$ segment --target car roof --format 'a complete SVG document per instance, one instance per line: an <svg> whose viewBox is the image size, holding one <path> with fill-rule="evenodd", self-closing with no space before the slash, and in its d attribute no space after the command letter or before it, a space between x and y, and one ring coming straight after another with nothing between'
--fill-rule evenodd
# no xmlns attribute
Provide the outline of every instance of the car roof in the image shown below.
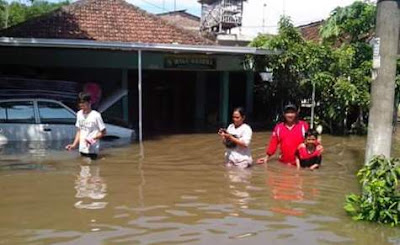
<svg viewBox="0 0 400 245"><path fill-rule="evenodd" d="M17 98L13 99L2 99L1 98L0 103L3 102L12 102L29 101L43 101L59 103L64 104L61 102L56 100L50 99L34 98Z"/></svg>
<svg viewBox="0 0 400 245"><path fill-rule="evenodd" d="M33 98L18 98L14 99L6 99L0 100L0 103L9 102L15 102L32 101L39 101L50 102L59 104L63 106L68 110L74 114L76 114L76 112L71 108L65 104L63 102L51 99Z"/></svg>

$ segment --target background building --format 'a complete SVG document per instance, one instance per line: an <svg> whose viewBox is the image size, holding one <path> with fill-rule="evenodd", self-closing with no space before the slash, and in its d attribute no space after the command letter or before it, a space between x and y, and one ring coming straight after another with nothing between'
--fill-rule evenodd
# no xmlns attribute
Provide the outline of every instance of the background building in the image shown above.
<svg viewBox="0 0 400 245"><path fill-rule="evenodd" d="M116 121L136 128L139 120L139 110L143 109L143 123L146 133L163 132L182 132L228 124L229 112L234 106L245 106L251 114L253 106L253 95L254 73L244 67L246 55L264 55L269 52L250 48L218 47L214 42L195 33L172 24L161 17L150 14L122 0L81 0L43 16L28 21L0 32L0 51L2 55L0 71L1 77L17 77L27 79L38 79L72 81L79 91L88 82L98 84L102 91L102 101L115 102L113 107L104 113L105 120ZM38 81L31 83L30 89L34 90ZM142 107L139 103L139 93L143 95ZM142 90L138 91L138 84L142 84Z"/></svg>

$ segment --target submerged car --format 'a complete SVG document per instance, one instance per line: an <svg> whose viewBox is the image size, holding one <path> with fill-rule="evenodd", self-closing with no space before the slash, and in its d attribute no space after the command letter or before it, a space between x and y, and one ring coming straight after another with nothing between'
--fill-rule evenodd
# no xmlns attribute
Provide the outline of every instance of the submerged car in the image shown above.
<svg viewBox="0 0 400 245"><path fill-rule="evenodd" d="M4 142L23 141L40 141L38 142L74 140L76 129L75 125L76 119L76 112L64 104L58 101L50 99L7 99L5 100L0 100L0 141ZM107 134L103 140L122 140L131 142L135 137L135 131L131 129L106 123Z"/></svg>

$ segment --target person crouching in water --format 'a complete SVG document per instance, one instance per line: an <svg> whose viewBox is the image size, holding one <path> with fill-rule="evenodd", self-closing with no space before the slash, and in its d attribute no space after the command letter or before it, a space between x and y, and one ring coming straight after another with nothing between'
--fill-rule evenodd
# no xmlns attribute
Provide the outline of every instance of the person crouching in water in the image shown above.
<svg viewBox="0 0 400 245"><path fill-rule="evenodd" d="M251 154L250 145L252 137L252 130L250 126L244 123L246 116L243 108L239 107L234 109L232 116L233 123L229 125L227 129L220 129L218 133L221 137L223 142L226 147L225 158L225 164L228 166L236 166L243 169L251 166L253 161Z"/></svg>
<svg viewBox="0 0 400 245"><path fill-rule="evenodd" d="M319 168L321 164L322 158L321 154L323 150L323 149L322 145L318 142L318 132L312 129L309 129L305 134L305 138L304 143L300 144L296 152L296 163L298 170L300 167L304 168L308 168L312 170Z"/></svg>
<svg viewBox="0 0 400 245"><path fill-rule="evenodd" d="M80 93L78 97L78 103L80 109L77 114L77 120L75 125L77 130L76 133L75 138L73 143L66 146L66 149L70 151L70 150L74 149L79 145L79 151L81 156L90 158L93 160L97 158L99 151L100 144L99 140L106 135L106 128L100 113L96 111L91 109L91 98L89 94L85 93Z"/></svg>

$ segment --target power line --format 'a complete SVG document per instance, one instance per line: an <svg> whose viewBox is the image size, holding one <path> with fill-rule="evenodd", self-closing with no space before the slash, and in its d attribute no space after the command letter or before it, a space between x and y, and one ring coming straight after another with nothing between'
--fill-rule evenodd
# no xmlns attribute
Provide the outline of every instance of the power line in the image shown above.
<svg viewBox="0 0 400 245"><path fill-rule="evenodd" d="M139 0L147 4L162 10L165 11L170 11L164 7L161 7L156 4L153 3L146 0Z"/></svg>
<svg viewBox="0 0 400 245"><path fill-rule="evenodd" d="M272 28L279 27L277 25L265 26L249 26L245 25L247 26L242 26L239 28L261 28L259 29L266 28Z"/></svg>

